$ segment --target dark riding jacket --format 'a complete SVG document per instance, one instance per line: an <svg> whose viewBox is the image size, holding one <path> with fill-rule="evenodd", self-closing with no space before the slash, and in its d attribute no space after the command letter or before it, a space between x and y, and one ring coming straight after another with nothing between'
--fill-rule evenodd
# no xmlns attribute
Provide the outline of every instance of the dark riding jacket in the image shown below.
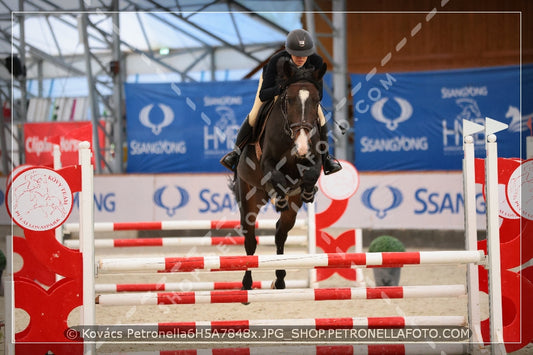
<svg viewBox="0 0 533 355"><path fill-rule="evenodd" d="M260 90L259 97L262 102L265 102L271 100L276 96L280 94L282 88L278 85L277 80L278 75L277 66L278 61L282 58L286 58L291 59L291 55L287 51L283 50L272 57L263 70L263 82ZM322 57L316 54L311 54L303 66L303 68L312 68L318 69L322 67L323 63ZM322 99L323 93L323 83L321 79L319 83L319 89L320 99Z"/></svg>

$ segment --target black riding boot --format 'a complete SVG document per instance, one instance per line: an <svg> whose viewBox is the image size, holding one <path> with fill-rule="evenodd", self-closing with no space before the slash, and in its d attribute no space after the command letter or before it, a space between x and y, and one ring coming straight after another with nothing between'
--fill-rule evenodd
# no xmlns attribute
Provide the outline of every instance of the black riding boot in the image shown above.
<svg viewBox="0 0 533 355"><path fill-rule="evenodd" d="M342 167L340 163L326 151L326 152L322 154L322 159L324 174L327 175L334 173L342 169ZM320 126L320 137L321 141L328 145L328 138L327 136L328 132L327 125L323 125L325 126Z"/></svg>
<svg viewBox="0 0 533 355"><path fill-rule="evenodd" d="M248 116L243 123L237 135L234 150L226 154L220 161L223 166L232 171L235 171L240 155L242 149L248 142L252 134L253 127L248 123Z"/></svg>

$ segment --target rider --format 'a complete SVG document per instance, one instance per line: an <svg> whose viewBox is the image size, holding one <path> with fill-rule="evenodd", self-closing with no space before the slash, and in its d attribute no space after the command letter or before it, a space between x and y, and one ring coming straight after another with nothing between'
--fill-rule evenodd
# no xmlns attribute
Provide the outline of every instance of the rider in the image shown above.
<svg viewBox="0 0 533 355"><path fill-rule="evenodd" d="M313 67L318 69L322 66L323 60L319 55L315 53L315 46L310 33L302 29L297 29L290 32L286 39L285 46L285 50L273 56L267 64L259 80L259 84L254 103L250 113L244 121L239 131L237 136L234 150L226 154L221 160L221 164L232 171L236 168L242 148L247 144L252 134L252 129L256 122L259 110L264 102L271 100L280 94L282 89L277 83L277 62L282 58L290 59L298 68L304 67L305 68ZM340 163L327 152L322 155L324 172L326 175L334 173L342 169ZM320 125L320 139L327 146L328 138L327 136L328 132L324 115L320 105L318 109ZM320 99L322 99L322 82L320 82Z"/></svg>

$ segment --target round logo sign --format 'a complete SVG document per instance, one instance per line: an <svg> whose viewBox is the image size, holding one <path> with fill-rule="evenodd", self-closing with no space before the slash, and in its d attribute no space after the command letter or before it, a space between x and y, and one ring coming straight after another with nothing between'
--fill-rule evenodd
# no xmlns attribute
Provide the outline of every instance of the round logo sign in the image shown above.
<svg viewBox="0 0 533 355"><path fill-rule="evenodd" d="M530 220L533 220L533 160L527 160L514 170L510 177L507 187L507 198L510 206L514 212L523 217Z"/></svg>
<svg viewBox="0 0 533 355"><path fill-rule="evenodd" d="M8 212L15 223L25 229L37 231L51 230L62 225L69 215L73 207L72 193L66 180L54 170L40 167L27 169L21 172L13 178L6 191L7 199L6 204Z"/></svg>
<svg viewBox="0 0 533 355"><path fill-rule="evenodd" d="M322 173L319 180L319 185L321 190L325 196L333 200L343 200L348 199L355 194L359 186L359 177L356 168L350 163L348 161L340 160L342 166L341 170L333 174L325 176L323 172Z"/></svg>
<svg viewBox="0 0 533 355"><path fill-rule="evenodd" d="M506 192L506 188L509 181L511 175L515 170L515 169L520 166L521 160L498 158L498 183L499 211L499 216L505 219L518 219L521 217L514 212L514 210L510 207ZM482 193L485 200L486 200L486 189L485 187L486 183L483 184Z"/></svg>

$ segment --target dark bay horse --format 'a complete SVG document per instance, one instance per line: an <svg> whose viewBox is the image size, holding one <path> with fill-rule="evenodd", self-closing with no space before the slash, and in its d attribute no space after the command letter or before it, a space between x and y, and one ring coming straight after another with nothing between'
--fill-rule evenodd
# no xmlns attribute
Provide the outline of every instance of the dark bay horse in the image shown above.
<svg viewBox="0 0 533 355"><path fill-rule="evenodd" d="M245 248L247 255L254 255L256 247L255 223L261 207L272 199L280 216L276 224L275 239L277 254L283 254L288 233L294 226L298 211L304 202L313 202L317 190L316 183L320 175L322 162L321 154L328 148L321 146L318 130L319 126L318 111L320 102L319 83L326 70L326 65L316 69L300 69L288 62L280 62L278 72L282 74L280 80L281 86L285 88L275 101L263 127L263 131L255 145L248 145L244 148L239 161L232 186L240 211L240 220L245 238ZM273 286L278 289L285 289L285 270L276 270L276 280ZM252 288L252 271L247 270L243 278L243 289L248 290Z"/></svg>

